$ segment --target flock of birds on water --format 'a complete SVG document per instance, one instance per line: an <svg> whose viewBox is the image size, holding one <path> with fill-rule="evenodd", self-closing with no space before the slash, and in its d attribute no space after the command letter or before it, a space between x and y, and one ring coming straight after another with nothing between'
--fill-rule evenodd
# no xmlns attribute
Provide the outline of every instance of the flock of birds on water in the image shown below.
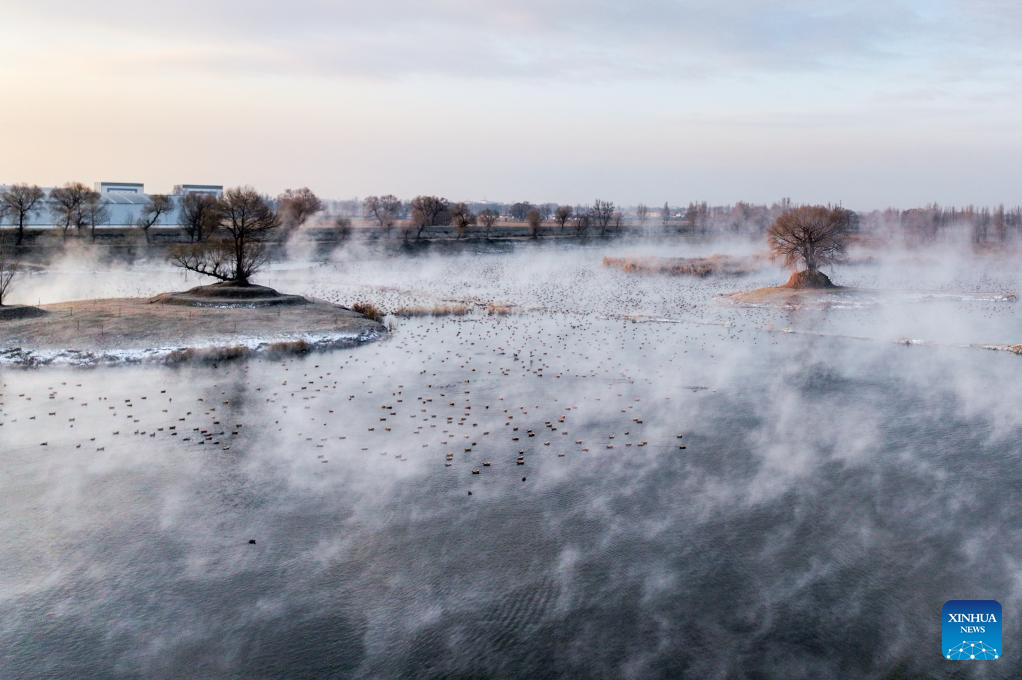
<svg viewBox="0 0 1022 680"><path fill-rule="evenodd" d="M726 280L703 282L695 297L687 280L640 277L576 264L555 271L543 264L519 268L520 262L492 257L467 265L465 258L439 264L427 261L410 272L364 270L351 265L282 272L274 286L342 304L368 298L384 309L453 301L475 305L477 311L465 317L399 319L388 340L353 350L271 361L193 368L124 368L131 376L120 380L116 373L71 371L8 373L0 383L0 436L19 445L103 452L114 446L145 446L147 450L190 447L232 455L270 442L298 456L313 455L322 466L341 456L371 454L403 463L423 455L470 478L514 469L513 478L526 482L537 458L569 458L597 454L620 455L643 449L685 451L686 415L677 394L707 390L698 369L715 360L719 342L778 343L778 339L728 320L729 310L709 309L706 298L736 284ZM510 315L487 315L484 310L493 301L511 306ZM753 320L767 313L754 310L746 313Z"/></svg>
<svg viewBox="0 0 1022 680"><path fill-rule="evenodd" d="M526 482L538 458L562 458L645 449L685 451L683 413L677 413L670 434L663 427L664 414L672 412L671 396L643 399L636 384L645 380L634 359L649 358L652 327L619 322L573 322L560 331L504 317L426 319L403 322L400 332L382 343L353 350L294 358L176 369L130 366L104 380L102 371L22 372L35 386L30 391L12 392L18 382L8 375L0 386L0 432L23 448L74 450L100 454L122 448L146 451L193 449L213 455L244 455L248 448L271 445L325 465L341 456L375 455L400 463L423 456L468 478L512 470L514 479ZM589 348L577 344L593 333L615 336L616 344Z"/></svg>

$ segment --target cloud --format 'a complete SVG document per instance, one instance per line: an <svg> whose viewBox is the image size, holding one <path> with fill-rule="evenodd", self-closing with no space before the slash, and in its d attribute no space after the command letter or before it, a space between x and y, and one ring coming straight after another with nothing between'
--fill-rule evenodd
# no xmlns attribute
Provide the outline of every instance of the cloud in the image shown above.
<svg viewBox="0 0 1022 680"><path fill-rule="evenodd" d="M400 0L376 4L303 0L290 3L186 0L163 6L111 0L99 9L62 0L16 1L12 10L20 23L82 30L83 37L128 66L134 61L134 51L100 37L108 32L127 33L147 44L162 46L164 63L173 68L234 73L247 55L252 72L388 78L428 75L499 78L635 78L678 79L746 73L793 72L852 67L908 55L907 37L926 27L926 19L908 1L819 3L803 0L781 3L746 0L726 4L700 0L631 3L527 0L523 2L438 0L429 3ZM221 58L224 44L236 58Z"/></svg>

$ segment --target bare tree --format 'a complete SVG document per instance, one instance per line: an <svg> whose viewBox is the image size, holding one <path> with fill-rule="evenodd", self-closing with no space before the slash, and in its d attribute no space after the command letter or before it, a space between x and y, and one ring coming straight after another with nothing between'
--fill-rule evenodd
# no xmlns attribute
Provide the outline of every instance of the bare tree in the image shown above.
<svg viewBox="0 0 1022 680"><path fill-rule="evenodd" d="M83 223L82 216L82 206L88 195L94 192L83 184L78 182L72 182L52 190L50 195L51 201L51 213L55 222L62 228L62 235L66 240L69 229L74 226L80 229Z"/></svg>
<svg viewBox="0 0 1022 680"><path fill-rule="evenodd" d="M39 204L46 195L38 185L16 184L7 188L0 196L0 203L12 216L17 223L18 228L16 244L21 245L23 241L25 221L40 209Z"/></svg>
<svg viewBox="0 0 1022 680"><path fill-rule="evenodd" d="M534 239L538 238L543 219L542 215L537 208L533 207L527 212L526 219L528 226L529 226L530 238Z"/></svg>
<svg viewBox="0 0 1022 680"><path fill-rule="evenodd" d="M172 260L179 267L225 281L247 285L250 279L269 259L264 243L280 225L280 218L270 205L270 201L250 187L231 188L223 195L219 238L211 238L204 243L181 246L172 250Z"/></svg>
<svg viewBox="0 0 1022 680"><path fill-rule="evenodd" d="M481 211L478 216L478 220L482 223L485 229L485 234L488 239L491 233L492 228L497 221L499 217L498 213L494 210L488 208Z"/></svg>
<svg viewBox="0 0 1022 680"><path fill-rule="evenodd" d="M353 231L352 226L352 221L349 217L343 216L337 216L334 220L334 235L337 241L344 242L350 239Z"/></svg>
<svg viewBox="0 0 1022 680"><path fill-rule="evenodd" d="M823 279L817 276L819 267L838 262L845 251L848 233L849 212L843 209L820 206L804 206L785 211L776 220L767 233L769 246L774 256L783 258L785 266L796 269L802 264L810 282Z"/></svg>
<svg viewBox="0 0 1022 680"><path fill-rule="evenodd" d="M19 264L15 258L12 250L0 238L0 307L2 307L7 293L13 281L19 270Z"/></svg>
<svg viewBox="0 0 1022 680"><path fill-rule="evenodd" d="M640 203L636 208L636 216L640 226L644 229L648 220L649 214L649 206Z"/></svg>
<svg viewBox="0 0 1022 680"><path fill-rule="evenodd" d="M389 233L401 212L402 202L396 197L390 194L382 196L370 196L365 199L363 203L364 213L365 217L371 217L377 221L381 229L385 235Z"/></svg>
<svg viewBox="0 0 1022 680"><path fill-rule="evenodd" d="M593 219L600 228L600 236L606 235L607 229L611 223L615 211L615 207L613 202L596 199L593 206L592 211Z"/></svg>
<svg viewBox="0 0 1022 680"><path fill-rule="evenodd" d="M299 189L288 189L277 198L278 212L283 228L288 231L292 231L300 226L311 217L324 209L324 205L315 193L305 186Z"/></svg>
<svg viewBox="0 0 1022 680"><path fill-rule="evenodd" d="M106 223L109 219L110 215L107 205L100 193L95 191L90 191L85 196L80 212L82 225L89 227L91 240L95 241L97 225Z"/></svg>
<svg viewBox="0 0 1022 680"><path fill-rule="evenodd" d="M574 213L575 231L577 236L586 236L591 225L592 217L590 208L580 206L575 208Z"/></svg>
<svg viewBox="0 0 1022 680"><path fill-rule="evenodd" d="M417 230L416 238L420 238L423 231L426 227L446 225L450 223L451 215L447 199L435 196L429 196L421 195L411 201L412 223Z"/></svg>
<svg viewBox="0 0 1022 680"><path fill-rule="evenodd" d="M566 223L571 219L573 212L572 207L567 205L562 205L557 208L554 214L554 218L563 233Z"/></svg>
<svg viewBox="0 0 1022 680"><path fill-rule="evenodd" d="M192 243L201 242L214 232L219 225L221 214L221 207L219 199L212 194L195 192L186 194L180 199L180 221Z"/></svg>
<svg viewBox="0 0 1022 680"><path fill-rule="evenodd" d="M148 197L147 203L143 206L142 213L137 222L138 227L143 230L147 243L150 243L150 236L149 231L163 216L171 211L173 207L173 203L170 196L161 194L153 194Z"/></svg>
<svg viewBox="0 0 1022 680"><path fill-rule="evenodd" d="M509 213L512 218L519 221L526 221L529 210L533 208L532 204L526 201L523 202L517 202L512 205L509 210Z"/></svg>
<svg viewBox="0 0 1022 680"><path fill-rule="evenodd" d="M457 232L457 238L463 238L468 227L476 223L476 217L465 203L460 203L455 204L450 208L451 216L451 220Z"/></svg>
<svg viewBox="0 0 1022 680"><path fill-rule="evenodd" d="M671 217L671 209L668 202L665 202L661 210L661 214L662 226L666 229L669 225Z"/></svg>

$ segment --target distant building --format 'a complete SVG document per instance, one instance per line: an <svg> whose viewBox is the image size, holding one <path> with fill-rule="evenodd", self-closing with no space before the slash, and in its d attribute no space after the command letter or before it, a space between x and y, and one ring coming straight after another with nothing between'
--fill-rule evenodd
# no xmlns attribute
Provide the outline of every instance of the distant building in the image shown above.
<svg viewBox="0 0 1022 680"><path fill-rule="evenodd" d="M114 182L96 182L94 186L95 190L102 194L115 193L121 193L144 194L144 183Z"/></svg>
<svg viewBox="0 0 1022 680"><path fill-rule="evenodd" d="M223 195L223 185L180 184L175 186L173 192L175 195L198 194L205 194L220 197Z"/></svg>
<svg viewBox="0 0 1022 680"><path fill-rule="evenodd" d="M107 209L108 219L98 227L131 227L136 225L142 216L150 195L145 192L144 183L103 181L94 183L94 189L101 194L103 203ZM159 219L158 226L171 227L179 225L181 217L180 212L181 199L185 194L196 193L219 197L223 195L223 185L187 184L174 186L171 210ZM53 187L43 187L45 197L26 221L26 226L33 228L54 228L53 202L50 197ZM12 225L12 217L0 215L0 227L7 228ZM8 187L4 184L0 184L0 192Z"/></svg>

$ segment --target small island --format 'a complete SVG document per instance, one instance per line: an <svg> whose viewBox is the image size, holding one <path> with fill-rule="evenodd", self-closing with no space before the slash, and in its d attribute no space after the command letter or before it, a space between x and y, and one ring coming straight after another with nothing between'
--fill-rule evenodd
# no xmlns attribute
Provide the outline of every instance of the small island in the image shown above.
<svg viewBox="0 0 1022 680"><path fill-rule="evenodd" d="M819 268L840 262L845 254L852 214L843 208L819 206L803 206L788 210L780 215L768 231L768 243L772 256L783 260L785 266L794 270L786 283L782 285L741 292L728 296L734 301L747 304L796 304L807 298L815 299L824 294L854 294L855 290L836 285Z"/></svg>
<svg viewBox="0 0 1022 680"><path fill-rule="evenodd" d="M265 237L280 225L280 218L264 197L248 187L228 190L217 207L219 235L204 242L176 248L170 259L181 268L218 279L218 283L146 298L97 299L35 306L3 306L3 298L18 272L17 263L0 252L0 322L3 332L0 342L0 364L30 366L54 363L80 365L150 362L218 361L260 354L275 356L332 348L351 347L378 339L387 333L380 319L334 304L280 292L251 282L252 276L267 263Z"/></svg>

